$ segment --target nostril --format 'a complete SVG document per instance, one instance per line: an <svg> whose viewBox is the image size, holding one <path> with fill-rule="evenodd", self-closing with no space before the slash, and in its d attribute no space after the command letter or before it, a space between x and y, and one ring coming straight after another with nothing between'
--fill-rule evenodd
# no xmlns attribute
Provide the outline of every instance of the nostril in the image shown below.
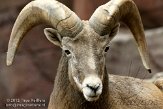
<svg viewBox="0 0 163 109"><path fill-rule="evenodd" d="M94 87L98 90L100 86L100 84L99 84Z"/></svg>
<svg viewBox="0 0 163 109"><path fill-rule="evenodd" d="M96 85L92 85L94 86L87 84L88 89L89 88L96 93L97 89L98 90L100 86L100 84Z"/></svg>

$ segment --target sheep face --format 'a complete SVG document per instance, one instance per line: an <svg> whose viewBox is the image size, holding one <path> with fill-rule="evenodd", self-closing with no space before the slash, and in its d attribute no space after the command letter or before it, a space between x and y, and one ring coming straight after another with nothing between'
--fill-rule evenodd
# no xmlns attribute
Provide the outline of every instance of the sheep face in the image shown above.
<svg viewBox="0 0 163 109"><path fill-rule="evenodd" d="M60 46L62 49L68 60L68 72L70 83L78 90L82 92L84 96L87 101L94 101L98 99L102 92L103 84L103 80L105 65L105 60L106 54L109 49L110 38L109 35L101 36L100 36L96 33L94 31L89 25L90 24L85 23L85 25L83 29L75 38L65 37L61 38L61 37L58 33L57 38L55 36L52 40L52 35L48 35L48 34L53 32L48 32L48 30L45 31L45 34L49 40L55 44Z"/></svg>

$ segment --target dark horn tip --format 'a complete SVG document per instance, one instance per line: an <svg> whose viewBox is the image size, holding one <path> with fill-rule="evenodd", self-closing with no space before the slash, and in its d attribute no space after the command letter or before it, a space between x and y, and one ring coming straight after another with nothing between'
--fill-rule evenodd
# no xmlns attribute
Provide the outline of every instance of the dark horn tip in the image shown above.
<svg viewBox="0 0 163 109"><path fill-rule="evenodd" d="M147 70L149 71L147 72L152 73L152 70L150 69Z"/></svg>

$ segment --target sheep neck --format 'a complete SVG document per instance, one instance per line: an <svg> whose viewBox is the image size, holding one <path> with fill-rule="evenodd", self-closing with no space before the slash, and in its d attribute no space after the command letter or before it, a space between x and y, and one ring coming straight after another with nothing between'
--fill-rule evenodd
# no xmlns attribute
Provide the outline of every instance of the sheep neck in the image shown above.
<svg viewBox="0 0 163 109"><path fill-rule="evenodd" d="M55 81L54 89L51 96L50 104L53 104L55 108L53 109L104 109L108 108L108 95L109 97L108 90L108 75L106 71L105 69L105 72L103 86L103 92L99 99L95 102L90 102L86 101L84 97L81 92L80 92L73 87L70 83L68 76L68 64L67 57L63 55L62 55L59 66L57 75Z"/></svg>

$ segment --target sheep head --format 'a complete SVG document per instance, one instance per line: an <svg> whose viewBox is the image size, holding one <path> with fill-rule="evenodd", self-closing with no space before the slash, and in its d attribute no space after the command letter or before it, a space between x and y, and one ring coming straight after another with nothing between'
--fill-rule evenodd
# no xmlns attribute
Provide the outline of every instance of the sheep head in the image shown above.
<svg viewBox="0 0 163 109"><path fill-rule="evenodd" d="M28 31L33 27L41 23L45 23L53 28L47 28L43 30L48 40L54 44L61 47L63 51L63 56L67 57L68 63L68 76L71 84L78 90L83 93L84 96L87 101L96 101L100 96L102 92L103 86L103 81L105 69L105 55L109 48L109 44L112 39L116 34L118 30L119 26L119 22L122 21L127 24L133 34L138 46L139 51L144 65L147 70L150 71L149 62L146 44L144 32L140 16L138 10L133 1L129 0L113 0L103 5L96 9L96 10L89 20L90 21L82 21L78 18L76 14L72 12L72 11L62 4L54 0L37 0L29 3L21 12L18 17L12 30L12 31L8 47L7 58L7 65L11 65L16 51L19 44L21 40Z"/></svg>
<svg viewBox="0 0 163 109"><path fill-rule="evenodd" d="M63 52L63 54L68 60L68 73L71 84L78 90L82 92L88 101L92 101L97 100L102 92L102 90L103 84L102 86L104 72L105 68L105 56L107 52L109 49L109 44L110 40L111 40L109 36L114 34L118 31L119 25L116 25L113 29L111 34L109 35L102 36L102 37L98 34L89 26L89 22L85 21L83 21L83 29L77 36L73 38L69 37L65 37L61 38L61 36L54 29L50 28L43 29L46 36L49 41L56 45L58 45L62 48Z"/></svg>

